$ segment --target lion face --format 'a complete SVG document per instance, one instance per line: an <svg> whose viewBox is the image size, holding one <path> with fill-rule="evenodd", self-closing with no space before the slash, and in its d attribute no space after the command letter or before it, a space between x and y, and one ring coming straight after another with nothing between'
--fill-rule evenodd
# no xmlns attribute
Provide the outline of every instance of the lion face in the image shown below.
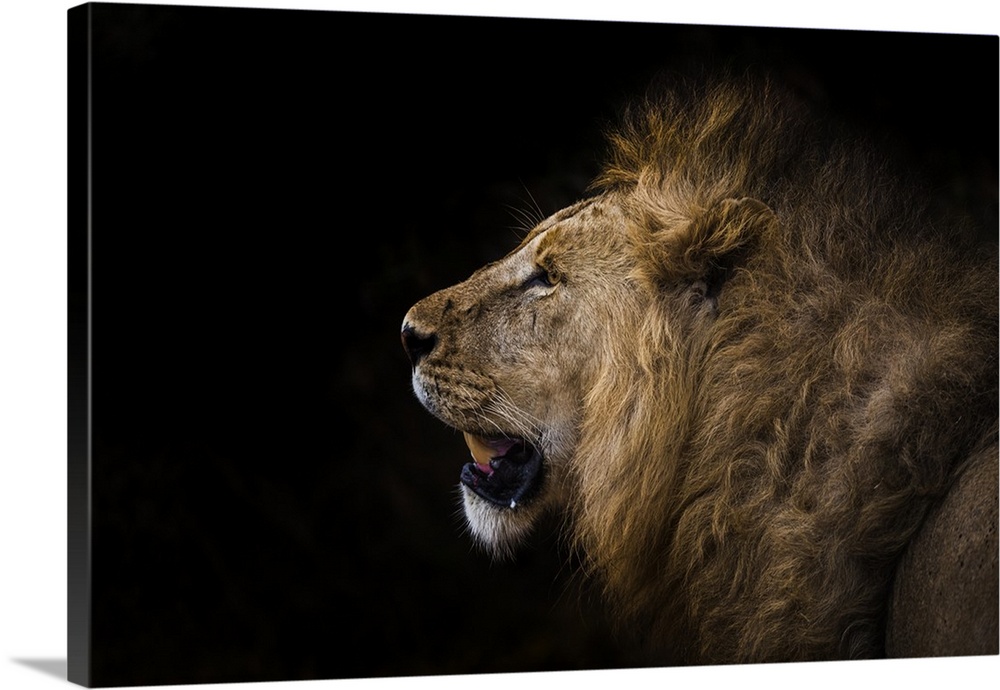
<svg viewBox="0 0 1000 690"><path fill-rule="evenodd" d="M582 405L611 325L601 307L627 297L628 279L607 280L606 275L627 276L624 223L621 212L608 198L600 197L569 207L537 225L516 249L499 261L481 268L464 282L433 294L412 307L403 321L402 340L412 364L412 385L418 399L435 417L464 433L474 458L458 471L467 520L474 536L494 552L505 553L521 539L545 509L560 501L567 469L577 444Z"/></svg>

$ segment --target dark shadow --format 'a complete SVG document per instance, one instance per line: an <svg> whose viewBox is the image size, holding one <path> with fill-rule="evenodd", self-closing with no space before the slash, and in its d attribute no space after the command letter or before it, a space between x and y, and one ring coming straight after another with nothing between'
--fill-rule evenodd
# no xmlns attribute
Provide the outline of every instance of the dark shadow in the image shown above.
<svg viewBox="0 0 1000 690"><path fill-rule="evenodd" d="M63 680L67 680L68 661L64 658L44 658L40 659L11 659L15 662L43 673Z"/></svg>

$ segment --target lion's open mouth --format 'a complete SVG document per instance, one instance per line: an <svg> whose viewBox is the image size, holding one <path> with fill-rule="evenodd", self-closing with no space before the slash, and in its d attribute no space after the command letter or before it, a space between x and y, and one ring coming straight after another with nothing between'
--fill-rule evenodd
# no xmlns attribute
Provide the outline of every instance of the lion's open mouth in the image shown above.
<svg viewBox="0 0 1000 690"><path fill-rule="evenodd" d="M522 439L503 437L483 437L465 432L465 439L475 460L463 466L460 477L462 483L480 497L496 505L508 508L514 508L531 497L541 484L543 462L541 452L533 445Z"/></svg>

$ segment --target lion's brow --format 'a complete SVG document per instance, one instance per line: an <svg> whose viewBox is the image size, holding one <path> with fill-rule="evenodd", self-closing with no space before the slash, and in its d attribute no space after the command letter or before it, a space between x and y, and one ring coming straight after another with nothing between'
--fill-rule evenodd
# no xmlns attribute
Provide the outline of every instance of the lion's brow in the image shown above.
<svg viewBox="0 0 1000 690"><path fill-rule="evenodd" d="M557 225L577 215L597 202L596 198L582 200L575 204L565 208L554 214L534 228L522 241L517 248L519 250L528 244L533 240L540 235L545 234L545 236L540 239L537 251L541 252L554 241L554 236L546 234Z"/></svg>
<svg viewBox="0 0 1000 690"><path fill-rule="evenodd" d="M536 255L543 253L543 252L555 242L556 233L546 231L539 239L536 249Z"/></svg>

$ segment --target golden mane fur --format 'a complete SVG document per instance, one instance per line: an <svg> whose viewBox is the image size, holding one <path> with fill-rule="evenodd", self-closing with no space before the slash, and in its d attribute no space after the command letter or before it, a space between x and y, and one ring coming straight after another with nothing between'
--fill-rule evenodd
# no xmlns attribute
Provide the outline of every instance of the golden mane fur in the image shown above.
<svg viewBox="0 0 1000 690"><path fill-rule="evenodd" d="M613 137L611 159L597 187L622 194L645 256L639 268L643 279L671 296L670 284L709 277L724 281L712 329L678 321L686 311L668 298L616 316L617 332L634 334L607 358L604 375L589 397L574 468L580 497L575 528L578 541L621 611L655 625L680 659L731 661L866 657L882 653L886 597L895 561L924 516L931 499L944 493L966 457L989 448L995 463L997 392L997 269L995 248L983 255L956 248L953 235L937 233L915 189L886 174L862 144L824 138L796 103L766 83L753 88L717 84L698 98L681 88L639 108Z"/></svg>
<svg viewBox="0 0 1000 690"><path fill-rule="evenodd" d="M885 647L894 577L909 543L967 467L997 467L997 248L964 241L963 228L932 210L931 199L858 138L816 120L806 107L765 79L677 82L631 110L610 138L609 164L595 184L595 198L543 221L513 254L415 305L404 322L403 341L414 363L414 387L425 406L446 422L476 435L505 422L491 411L500 396L520 420L555 419L560 431L525 421L516 431L544 449L550 470L538 504L568 511L568 533L628 629L640 630L665 662L713 663L871 657L909 651ZM530 503L495 506L466 491L466 511L474 530L503 552L529 529L538 509ZM948 583L955 591L996 609L996 528L982 546L993 583ZM969 524L970 535L996 521L996 489L986 488L986 523ZM539 383L556 372L549 402ZM902 601L897 625L905 626L909 602Z"/></svg>

